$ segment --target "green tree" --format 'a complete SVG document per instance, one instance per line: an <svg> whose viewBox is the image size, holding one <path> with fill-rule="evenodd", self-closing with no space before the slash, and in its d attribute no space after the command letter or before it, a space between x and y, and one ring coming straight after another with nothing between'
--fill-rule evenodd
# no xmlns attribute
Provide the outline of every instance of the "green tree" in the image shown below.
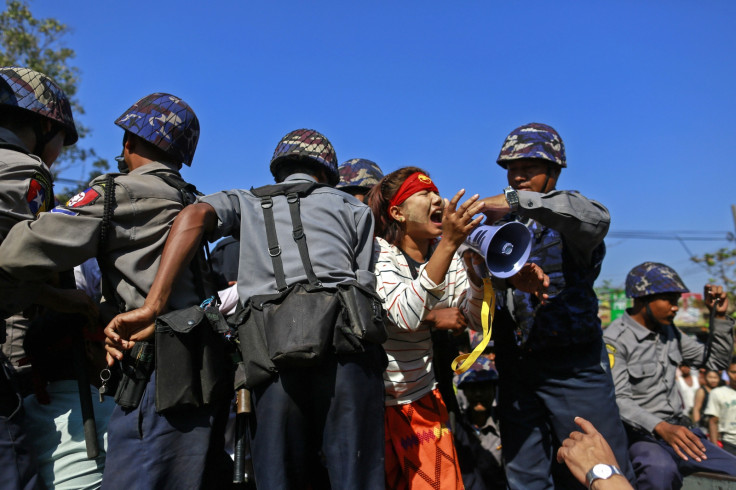
<svg viewBox="0 0 736 490"><path fill-rule="evenodd" d="M730 310L733 312L736 308L736 249L722 248L713 253L706 253L701 256L695 256L691 257L692 261L705 267L710 276L710 281L723 286L726 290L729 298Z"/></svg>
<svg viewBox="0 0 736 490"><path fill-rule="evenodd" d="M89 176L89 180L109 169L109 163L104 158L100 158L92 148L85 148L80 141L90 133L90 129L79 123L79 117L86 112L76 97L80 71L71 61L75 55L75 51L64 45L62 39L70 32L67 26L52 18L38 19L33 16L27 3L20 0L6 0L6 8L0 15L0 66L23 66L45 73L57 82L69 97L80 138L76 145L66 147L52 169L55 176L74 166L91 162L92 169ZM72 182L73 186L55 190L62 201L85 187L86 182Z"/></svg>

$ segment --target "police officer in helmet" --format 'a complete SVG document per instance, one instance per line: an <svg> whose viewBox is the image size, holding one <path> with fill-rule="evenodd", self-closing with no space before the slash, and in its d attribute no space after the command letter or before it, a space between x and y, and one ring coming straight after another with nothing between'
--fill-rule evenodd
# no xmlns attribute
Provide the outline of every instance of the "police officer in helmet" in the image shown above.
<svg viewBox="0 0 736 490"><path fill-rule="evenodd" d="M528 261L539 265L549 277L548 300L542 305L535 296L515 288L513 279L494 283L500 308L493 324L499 376L499 413L504 456L509 487L529 489L557 487L576 488L580 485L566 468L554 461L555 448L577 428L573 418L580 416L592 422L610 443L625 475L632 480L634 476L628 461L625 432L619 417L602 339L597 300L593 287L605 254L604 238L610 223L609 211L601 204L575 191L557 190L557 182L562 169L567 167L564 143L556 130L547 124L529 123L515 129L505 138L496 163L506 171L508 185L501 194L484 199L485 213L491 222L519 221L527 226L533 235L532 247Z"/></svg>
<svg viewBox="0 0 736 490"><path fill-rule="evenodd" d="M728 298L722 286L706 285L704 289L705 305L712 313L712 339L708 346L681 332L673 325L681 295L689 291L675 270L667 265L655 262L645 262L634 267L627 275L625 289L626 295L634 300L633 307L605 329L604 336L615 387L617 404L629 435L629 450L639 489L659 489L680 488L683 477L697 471L717 472L736 476L736 458L708 441L706 435L685 415L683 402L676 383L676 372L681 363L712 369L725 369L729 364L733 347L733 320L727 316Z"/></svg>
<svg viewBox="0 0 736 490"><path fill-rule="evenodd" d="M97 257L101 271L104 303L113 314L141 306L152 284L171 225L178 214L193 196L194 190L182 180L179 171L183 165L191 165L199 136L199 122L192 108L183 99L167 93L154 93L140 99L114 121L124 130L123 157L129 173L103 175L92 181L89 188L42 216L32 226L16 226L0 248L0 286L43 282L52 272L69 269L91 257ZM208 462L223 452L212 426L220 412L216 405L174 413L157 414L155 408L155 371L141 374L143 386L136 406L115 409L108 425L108 456L103 481L105 488L145 488L216 487ZM169 308L180 309L202 302L192 271L186 269L172 290ZM140 339L144 348L146 339Z"/></svg>
<svg viewBox="0 0 736 490"><path fill-rule="evenodd" d="M12 227L21 221L35 219L40 213L53 208L54 196L50 168L59 155L63 147L74 144L78 138L68 98L57 84L48 76L32 69L20 67L0 67L0 244ZM35 467L25 446L21 397L31 391L30 366L18 368L17 362L24 357L23 340L31 321L19 314L8 317L38 300L69 311L83 311L92 307L89 298L41 285L30 289L9 288L0 292L0 343L2 347L2 367L0 371L0 420L2 439L0 454L0 479L7 488L30 488L36 484Z"/></svg>

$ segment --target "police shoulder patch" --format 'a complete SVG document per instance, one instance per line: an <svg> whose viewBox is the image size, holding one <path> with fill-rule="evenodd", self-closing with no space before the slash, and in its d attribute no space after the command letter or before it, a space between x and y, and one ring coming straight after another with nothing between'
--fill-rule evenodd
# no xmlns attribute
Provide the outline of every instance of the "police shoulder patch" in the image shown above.
<svg viewBox="0 0 736 490"><path fill-rule="evenodd" d="M616 354L617 350L615 347L610 344L606 343L606 348L608 356L610 368L613 368L615 364L615 352Z"/></svg>
<svg viewBox="0 0 736 490"><path fill-rule="evenodd" d="M67 207L75 208L84 206L94 204L100 196L99 192L98 192L91 187L84 191L80 192L69 200L66 204Z"/></svg>
<svg viewBox="0 0 736 490"><path fill-rule="evenodd" d="M26 197L31 213L35 216L42 212L50 210L53 204L53 195L52 186L48 179L43 174L36 172L30 180L29 186Z"/></svg>

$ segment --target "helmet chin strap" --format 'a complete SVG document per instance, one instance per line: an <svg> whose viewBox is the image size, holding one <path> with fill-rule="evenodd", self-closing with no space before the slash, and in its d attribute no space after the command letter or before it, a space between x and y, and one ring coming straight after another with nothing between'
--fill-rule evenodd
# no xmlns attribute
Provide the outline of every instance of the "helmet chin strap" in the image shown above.
<svg viewBox="0 0 736 490"><path fill-rule="evenodd" d="M546 178L544 184L542 188L542 193L546 193L547 191L547 186L549 182L550 178L549 171L549 167L546 174Z"/></svg>
<svg viewBox="0 0 736 490"><path fill-rule="evenodd" d="M547 165L546 176L543 187L542 188L542 193L547 193L547 187L549 183L551 176L552 164L548 163Z"/></svg>
<svg viewBox="0 0 736 490"><path fill-rule="evenodd" d="M645 309L647 319L654 325L661 329L667 326L671 325L671 323L662 323L656 320L650 308L649 303L647 303Z"/></svg>

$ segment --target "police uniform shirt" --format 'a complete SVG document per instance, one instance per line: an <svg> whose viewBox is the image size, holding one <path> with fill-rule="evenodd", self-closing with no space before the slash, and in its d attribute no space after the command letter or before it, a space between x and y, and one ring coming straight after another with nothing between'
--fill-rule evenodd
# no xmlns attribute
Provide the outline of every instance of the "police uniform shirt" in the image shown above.
<svg viewBox="0 0 736 490"><path fill-rule="evenodd" d="M163 248L174 219L183 206L179 191L169 185L155 174L179 175L174 165L153 161L126 174L115 175L115 197L114 214L108 227L106 244L100 249L100 232L103 220L106 188L106 176L101 176L92 181L89 188L75 196L65 205L56 207L50 212L41 214L37 220L21 222L13 228L0 249L0 288L12 287L20 281L38 283L47 280L50 272L68 270L92 257L97 257L103 277L103 294L107 300L128 310L140 307L155 278ZM202 302L195 293L192 274L187 268L176 283L170 302L171 309L178 309Z"/></svg>
<svg viewBox="0 0 736 490"><path fill-rule="evenodd" d="M341 191L326 186L317 188L307 196L300 198L300 215L302 220L312 266L317 277L328 287L357 278L361 284L375 288L375 278L371 272L371 265L373 230L373 217L369 208L353 197ZM199 199L215 208L218 219L217 227L210 241L233 234L240 237L241 244L239 257L238 290L240 299L244 302L253 295L276 293L276 283L266 235L264 218L260 199L247 190L230 190L216 193ZM286 196L275 196L273 200L274 218L285 276L288 284L307 280L297 246L292 236L292 224ZM297 173L287 177L285 183L315 182L311 176Z"/></svg>
<svg viewBox="0 0 736 490"><path fill-rule="evenodd" d="M41 212L50 210L53 206L53 198L52 177L48 168L39 157L26 153L24 144L12 131L0 127L0 243L4 240L12 226L21 221L35 218Z"/></svg>
<svg viewBox="0 0 736 490"><path fill-rule="evenodd" d="M652 331L635 321L627 312L603 331L616 393L616 398L622 420L632 426L652 433L657 424L666 418L684 415L684 405L677 387L676 372L682 362L698 367L702 365L705 345L680 332L672 325L665 326L658 332ZM711 354L706 367L720 369L728 364L733 346L733 319L716 319L714 323L715 333Z"/></svg>
<svg viewBox="0 0 736 490"><path fill-rule="evenodd" d="M574 191L555 190L547 193L519 190L519 206L513 213L506 216L500 223L517 219L528 227L534 235L529 261L536 263L550 276L549 299L546 304L539 307L536 299L530 294L509 287L506 280L493 278L499 306L508 310L510 321L507 326L515 330L515 341L535 351L564 348L574 344L583 344L600 339L601 331L597 311L598 302L593 289L593 283L599 272L605 249L602 243L610 224L610 214L603 205Z"/></svg>
<svg viewBox="0 0 736 490"><path fill-rule="evenodd" d="M518 190L519 206L516 213L526 218L532 219L547 227L557 231L567 239L565 243L574 258L585 265L589 264L593 250L602 242L609 229L610 222L610 214L604 206L596 201L587 198L577 192L555 190L548 193L539 193L530 191Z"/></svg>

